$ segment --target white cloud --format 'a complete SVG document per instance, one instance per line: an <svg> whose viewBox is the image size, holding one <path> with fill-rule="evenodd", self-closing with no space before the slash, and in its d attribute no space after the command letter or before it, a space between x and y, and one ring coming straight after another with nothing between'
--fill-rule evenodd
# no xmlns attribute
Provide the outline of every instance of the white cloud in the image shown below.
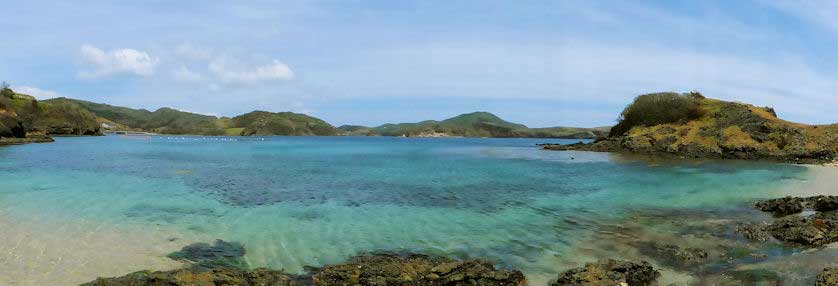
<svg viewBox="0 0 838 286"><path fill-rule="evenodd" d="M209 70L219 77L222 81L232 83L253 83L265 81L284 80L289 80L294 78L294 73L286 64L278 60L273 60L271 64L255 67L248 67L232 59L226 58L213 60L209 64Z"/></svg>
<svg viewBox="0 0 838 286"><path fill-rule="evenodd" d="M205 78L200 74L191 70L185 66L181 65L179 68L172 70L171 74L174 79L178 81L188 82L201 81Z"/></svg>
<svg viewBox="0 0 838 286"><path fill-rule="evenodd" d="M53 91L40 89L35 87L23 86L14 86L16 87L11 87L16 93L25 94L33 96L37 99L41 100L59 97L61 96L58 93Z"/></svg>
<svg viewBox="0 0 838 286"><path fill-rule="evenodd" d="M107 52L95 47L91 45L86 44L81 47L81 52L83 60L93 65L93 71L79 71L78 77L84 79L97 79L119 74L133 74L141 76L148 76L153 75L159 60L150 56L148 53L132 49L118 49Z"/></svg>

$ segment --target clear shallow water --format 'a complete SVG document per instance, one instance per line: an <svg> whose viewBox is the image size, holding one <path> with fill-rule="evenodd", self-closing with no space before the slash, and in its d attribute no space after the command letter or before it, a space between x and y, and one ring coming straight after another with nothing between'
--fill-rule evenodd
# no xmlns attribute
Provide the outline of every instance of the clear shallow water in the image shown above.
<svg viewBox="0 0 838 286"><path fill-rule="evenodd" d="M150 226L167 228L173 238L195 235L241 242L247 249L246 260L253 266L303 272L303 266L335 263L362 252L382 250L401 250L459 257L485 257L524 271L530 277L551 277L559 272L558 260L577 255L572 250L604 221L618 221L637 209L660 208L735 208L750 200L774 196L784 184L807 179L806 168L792 165L739 162L671 163L656 164L630 160L603 153L541 151L533 146L537 143L574 141L535 139L443 139L320 137L269 137L262 141L228 141L221 138L177 137L128 138L109 136L105 137L59 138L52 144L35 144L0 148L0 211L21 217L32 215L139 228Z"/></svg>

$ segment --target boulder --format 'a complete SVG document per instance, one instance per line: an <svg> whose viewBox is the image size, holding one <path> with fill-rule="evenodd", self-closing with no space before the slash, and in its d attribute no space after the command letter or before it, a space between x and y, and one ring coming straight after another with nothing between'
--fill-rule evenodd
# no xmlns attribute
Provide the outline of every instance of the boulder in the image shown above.
<svg viewBox="0 0 838 286"><path fill-rule="evenodd" d="M638 262L624 261L609 259L600 261L593 263L589 263L582 267L569 270L564 272L559 275L558 279L548 284L551 286L571 286L575 285L584 286L607 285L623 285L640 286L651 285L661 275L658 271L654 269L650 263L644 261Z"/></svg>

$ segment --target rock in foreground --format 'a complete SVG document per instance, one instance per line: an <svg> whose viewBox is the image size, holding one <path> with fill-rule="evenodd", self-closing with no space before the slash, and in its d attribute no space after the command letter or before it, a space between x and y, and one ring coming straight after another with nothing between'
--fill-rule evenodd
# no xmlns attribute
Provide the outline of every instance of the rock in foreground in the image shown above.
<svg viewBox="0 0 838 286"><path fill-rule="evenodd" d="M600 261L593 263L588 263L583 267L572 269L562 273L556 281L550 283L550 286L571 286L624 285L638 286L651 285L661 274L646 261L637 262L624 261L609 259Z"/></svg>
<svg viewBox="0 0 838 286"><path fill-rule="evenodd" d="M838 268L826 268L818 275L817 279L816 286L838 286Z"/></svg>
<svg viewBox="0 0 838 286"><path fill-rule="evenodd" d="M520 271L495 269L492 263L481 260L456 261L448 259L412 254L377 254L354 257L346 263L328 266L312 270L313 276L296 276L273 270L265 269L248 270L223 266L216 263L209 265L196 264L187 269L161 272L142 271L115 278L100 278L83 286L198 286L230 286L234 285L283 286L311 285L320 286L461 286L470 285L493 286L516 286L527 285L524 276ZM204 253L204 251L191 251L191 253Z"/></svg>
<svg viewBox="0 0 838 286"><path fill-rule="evenodd" d="M774 237L783 242L798 244L809 246L819 246L838 241L838 211L832 211L830 212L819 213L806 217L791 217L780 219L770 224L767 228L768 232Z"/></svg>
<svg viewBox="0 0 838 286"><path fill-rule="evenodd" d="M142 271L129 274L125 276L114 278L100 278L94 281L87 283L81 285L83 286L231 286L235 285L240 286L289 286L306 285L296 280L293 276L277 271L266 269L245 270L230 268L219 268L206 271L200 271L192 269L184 269L172 271L164 271L154 272Z"/></svg>
<svg viewBox="0 0 838 286"><path fill-rule="evenodd" d="M497 270L492 263L481 260L454 261L442 258L434 258L423 255L376 254L378 255L359 256L351 259L348 263L328 266L321 269L313 277L314 284L320 286L344 286L349 285L382 286L386 285L399 286L448 286L471 285L500 286L526 285L526 281L521 271L503 270Z"/></svg>

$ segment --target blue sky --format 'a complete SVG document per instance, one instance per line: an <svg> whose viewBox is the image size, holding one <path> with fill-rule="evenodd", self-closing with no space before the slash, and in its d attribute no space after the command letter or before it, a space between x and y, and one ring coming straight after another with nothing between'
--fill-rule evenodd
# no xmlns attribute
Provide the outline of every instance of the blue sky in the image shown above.
<svg viewBox="0 0 838 286"><path fill-rule="evenodd" d="M165 106L205 114L230 116L256 110L304 112L336 124L374 125L444 118L471 111L489 111L511 121L534 127L559 126L597 126L613 124L619 111L638 94L660 91L702 91L706 96L775 107L782 118L809 123L838 123L838 1L295 1L49 1L29 0L4 3L0 26L0 80L9 81L16 90L43 98L63 96L151 110Z"/></svg>

